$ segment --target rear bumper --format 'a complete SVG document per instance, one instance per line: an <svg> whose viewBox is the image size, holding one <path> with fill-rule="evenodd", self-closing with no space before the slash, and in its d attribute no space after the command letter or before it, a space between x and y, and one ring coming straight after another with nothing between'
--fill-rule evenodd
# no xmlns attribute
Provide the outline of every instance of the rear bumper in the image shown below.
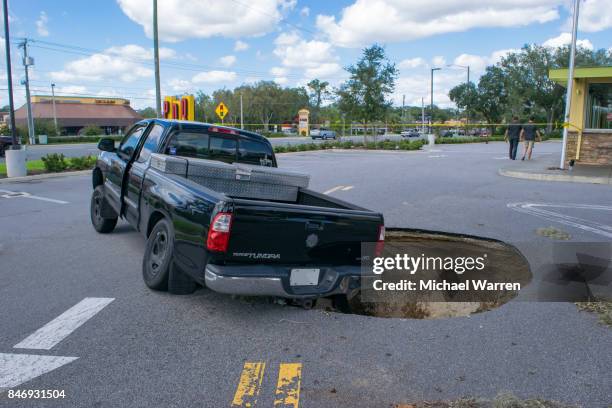
<svg viewBox="0 0 612 408"><path fill-rule="evenodd" d="M252 296L274 296L288 298L313 298L341 294L346 294L360 286L360 266L321 267L319 284L315 286L289 286L290 267L256 265L248 266L223 266L208 264L205 270L205 283L208 288L217 292L228 294Z"/></svg>

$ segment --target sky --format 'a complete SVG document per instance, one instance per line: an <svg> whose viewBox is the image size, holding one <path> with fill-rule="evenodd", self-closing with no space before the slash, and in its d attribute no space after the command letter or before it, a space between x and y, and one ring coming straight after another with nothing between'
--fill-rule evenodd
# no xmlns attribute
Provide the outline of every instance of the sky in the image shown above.
<svg viewBox="0 0 612 408"><path fill-rule="evenodd" d="M357 60L364 48L374 43L385 46L389 59L397 64L400 73L392 99L396 105L420 105L422 98L429 104L430 68L441 67L434 78L434 102L441 106L452 106L447 91L466 80L467 69L460 67L470 65L471 80L476 81L487 65L495 63L507 53L532 43L555 47L570 43L572 1L564 0L338 0L331 1L283 0L159 0L159 21L162 95L178 95L238 86L263 80L272 80L283 86L304 86L310 79L319 78L337 86L348 77L344 68ZM53 82L58 95L125 97L136 109L155 105L152 27L152 0L33 0L23 1L9 0L12 64L16 107L24 103L26 91L20 83L24 76L19 42L27 37L29 54L36 60L31 68L30 85L32 94L50 94ZM578 44L588 48L612 50L612 8L609 0L581 0ZM0 107L8 103L6 66L2 36L0 78Z"/></svg>

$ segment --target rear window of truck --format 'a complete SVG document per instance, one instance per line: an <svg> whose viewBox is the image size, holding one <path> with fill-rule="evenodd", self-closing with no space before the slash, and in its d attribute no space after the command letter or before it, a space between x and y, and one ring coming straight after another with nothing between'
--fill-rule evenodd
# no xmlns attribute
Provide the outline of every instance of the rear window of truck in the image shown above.
<svg viewBox="0 0 612 408"><path fill-rule="evenodd" d="M218 136L203 132L187 131L181 131L173 134L170 139L165 150L165 154L221 161L228 163L238 162L248 164L267 166L274 166L272 149L267 144L257 141L245 139L237 139L232 136Z"/></svg>

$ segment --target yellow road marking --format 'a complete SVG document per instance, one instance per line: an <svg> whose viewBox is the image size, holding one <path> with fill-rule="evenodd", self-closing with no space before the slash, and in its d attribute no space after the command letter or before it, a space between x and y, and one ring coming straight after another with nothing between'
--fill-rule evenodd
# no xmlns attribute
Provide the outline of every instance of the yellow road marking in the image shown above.
<svg viewBox="0 0 612 408"><path fill-rule="evenodd" d="M293 408L298 408L302 365L301 363L282 363L280 365L274 407Z"/></svg>
<svg viewBox="0 0 612 408"><path fill-rule="evenodd" d="M265 366L265 362L245 362L237 388L232 403L232 407L254 407L256 403L259 393L264 374Z"/></svg>

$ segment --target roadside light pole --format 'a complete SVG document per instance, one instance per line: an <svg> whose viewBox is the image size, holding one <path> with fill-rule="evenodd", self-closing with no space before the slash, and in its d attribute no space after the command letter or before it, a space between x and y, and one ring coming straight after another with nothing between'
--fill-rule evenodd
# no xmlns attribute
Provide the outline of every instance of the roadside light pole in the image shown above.
<svg viewBox="0 0 612 408"><path fill-rule="evenodd" d="M52 96L52 101L54 124L56 135L57 136L59 132L58 131L58 127L56 109L56 105L54 87L55 89L55 83L53 83L51 84Z"/></svg>
<svg viewBox="0 0 612 408"><path fill-rule="evenodd" d="M422 103L421 128L422 130L421 132L424 136L425 130L425 110L424 99L422 96Z"/></svg>
<svg viewBox="0 0 612 408"><path fill-rule="evenodd" d="M18 145L16 126L15 127L14 108L13 92L12 81L12 73L10 53L10 39L9 30L8 9L7 0L3 0L4 20L5 48L7 71L8 92L9 104L9 120L12 142L12 149L16 149Z"/></svg>
<svg viewBox="0 0 612 408"><path fill-rule="evenodd" d="M434 76L434 71L441 70L441 68L431 68L431 89L430 87L431 92L430 97L431 95L430 104L430 120L429 118L430 128L429 133L433 133L433 111L434 105L433 92L433 88L434 82L433 84Z"/></svg>
<svg viewBox="0 0 612 408"><path fill-rule="evenodd" d="M162 115L161 108L161 98L160 81L159 58L159 50L158 27L157 4L157 0L153 0L153 24L154 46L154 54L155 76L156 98L156 108L157 116L159 119Z"/></svg>
<svg viewBox="0 0 612 408"><path fill-rule="evenodd" d="M569 64L566 97L564 121L562 149L559 168L564 170L565 166L565 160L568 135L568 126L570 118L570 113L572 93L573 88L574 68L576 44L579 10L579 4L580 0L575 0L573 14L572 35Z"/></svg>
<svg viewBox="0 0 612 408"><path fill-rule="evenodd" d="M25 74L25 79L24 83L26 92L26 98L28 121L28 125L29 141L31 145L35 144L34 125L30 94L29 87L29 78L28 67L34 65L34 62L32 58L28 56L27 44L28 40L24 39L22 43L19 46L24 49L23 58L23 62Z"/></svg>
<svg viewBox="0 0 612 408"><path fill-rule="evenodd" d="M240 117L241 129L244 129L243 112L243 96L241 92L240 97Z"/></svg>

